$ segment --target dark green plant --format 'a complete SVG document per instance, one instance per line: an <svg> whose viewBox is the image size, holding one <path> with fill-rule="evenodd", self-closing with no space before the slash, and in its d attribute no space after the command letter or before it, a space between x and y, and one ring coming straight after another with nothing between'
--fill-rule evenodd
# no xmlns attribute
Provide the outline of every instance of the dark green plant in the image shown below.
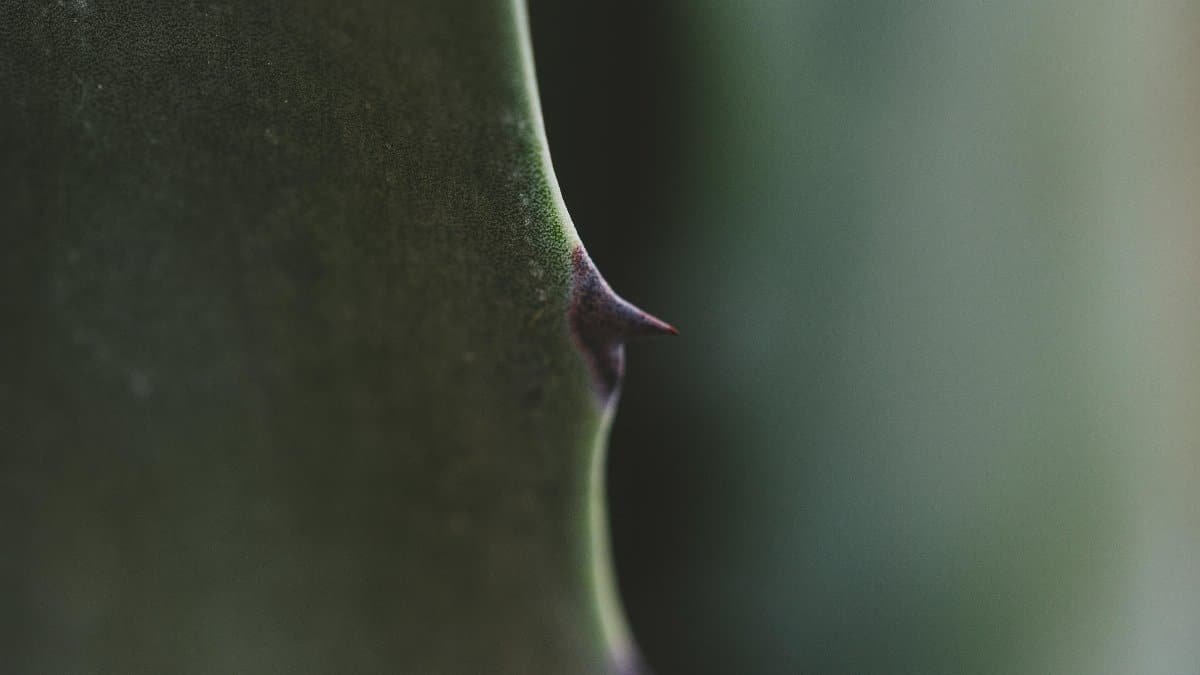
<svg viewBox="0 0 1200 675"><path fill-rule="evenodd" d="M4 313L0 373L0 624L6 673L283 673L630 673L635 661L608 579L599 465L628 335L671 331L615 297L588 261L557 191L540 118L521 1L381 0L160 4L136 0L74 0L47 5L17 2L0 5L0 284Z"/></svg>

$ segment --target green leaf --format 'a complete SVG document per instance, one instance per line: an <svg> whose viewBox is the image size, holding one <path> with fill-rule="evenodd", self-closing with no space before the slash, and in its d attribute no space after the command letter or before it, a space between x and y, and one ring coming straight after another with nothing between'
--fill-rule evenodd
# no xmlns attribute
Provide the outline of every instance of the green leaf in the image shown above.
<svg viewBox="0 0 1200 675"><path fill-rule="evenodd" d="M632 652L610 588L598 469L625 337L636 326L656 326L613 295L587 262L555 184L540 118L522 2L444 0L154 3L138 0L71 0L52 4L6 3L0 9L0 284L5 317L0 362L0 593L0 645L11 673L604 673L633 669Z"/></svg>

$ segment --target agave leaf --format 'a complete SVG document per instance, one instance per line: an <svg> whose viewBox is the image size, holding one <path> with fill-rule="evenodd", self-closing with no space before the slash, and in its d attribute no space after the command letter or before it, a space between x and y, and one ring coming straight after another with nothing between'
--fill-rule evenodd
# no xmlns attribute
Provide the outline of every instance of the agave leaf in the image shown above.
<svg viewBox="0 0 1200 675"><path fill-rule="evenodd" d="M522 3L505 0L388 0L153 3L142 0L74 1L0 5L0 282L5 318L0 363L0 592L0 641L10 673L605 673L632 668L630 650L609 585L596 469L620 367L622 330L648 322L612 294L587 262L554 181L538 108Z"/></svg>

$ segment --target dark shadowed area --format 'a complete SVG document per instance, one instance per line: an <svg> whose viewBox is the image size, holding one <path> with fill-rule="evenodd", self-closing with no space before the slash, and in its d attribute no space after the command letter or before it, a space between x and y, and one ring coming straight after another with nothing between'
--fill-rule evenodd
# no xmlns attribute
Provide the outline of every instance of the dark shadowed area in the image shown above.
<svg viewBox="0 0 1200 675"><path fill-rule="evenodd" d="M681 329L679 339L630 344L626 384L612 433L609 488L619 580L636 637L659 675L842 673L1032 673L1195 675L1200 631L1200 439L1194 413L1200 409L1200 237L1195 236L1200 174L1200 12L1194 3L864 2L742 0L644 3L532 0L533 40L550 145L567 206L596 264L620 294Z"/></svg>

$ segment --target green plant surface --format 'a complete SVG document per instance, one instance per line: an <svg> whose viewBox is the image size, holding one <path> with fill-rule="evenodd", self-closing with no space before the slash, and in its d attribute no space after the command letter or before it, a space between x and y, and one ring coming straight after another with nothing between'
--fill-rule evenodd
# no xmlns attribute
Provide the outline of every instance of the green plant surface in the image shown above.
<svg viewBox="0 0 1200 675"><path fill-rule="evenodd" d="M609 585L597 469L611 407L598 393L568 327L576 236L554 181L538 108L522 3L503 0L386 0L157 3L135 0L0 4L0 512L0 645L7 673L209 674L214 673L609 673L633 667L631 651Z"/></svg>

